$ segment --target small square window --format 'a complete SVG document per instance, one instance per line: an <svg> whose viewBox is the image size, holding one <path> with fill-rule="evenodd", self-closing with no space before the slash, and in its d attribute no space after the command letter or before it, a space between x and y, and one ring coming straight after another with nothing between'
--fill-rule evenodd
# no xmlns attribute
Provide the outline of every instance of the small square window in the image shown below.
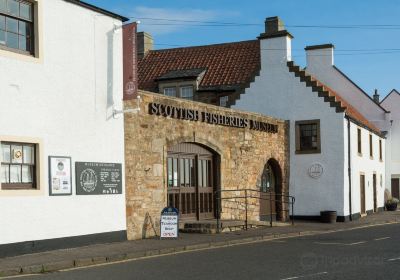
<svg viewBox="0 0 400 280"><path fill-rule="evenodd" d="M23 0L0 0L0 45L5 50L14 49L23 53L34 54L34 23L33 14L34 4Z"/></svg>
<svg viewBox="0 0 400 280"><path fill-rule="evenodd" d="M223 96L219 98L219 105L223 107L227 107L228 105L229 97L227 96Z"/></svg>
<svg viewBox="0 0 400 280"><path fill-rule="evenodd" d="M320 124L320 120L312 120L308 121L296 121L296 129L295 133L296 135L296 154L321 153L321 147Z"/></svg>
<svg viewBox="0 0 400 280"><path fill-rule="evenodd" d="M163 89L164 95L174 97L176 97L176 88L174 87L168 87Z"/></svg>
<svg viewBox="0 0 400 280"><path fill-rule="evenodd" d="M36 189L36 157L36 144L16 143L1 142L1 165L0 172L1 188L6 190L23 189Z"/></svg>

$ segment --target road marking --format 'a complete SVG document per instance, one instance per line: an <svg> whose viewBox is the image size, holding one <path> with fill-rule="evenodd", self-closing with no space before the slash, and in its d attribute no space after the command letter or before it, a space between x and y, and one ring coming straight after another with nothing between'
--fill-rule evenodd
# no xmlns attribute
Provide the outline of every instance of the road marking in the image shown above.
<svg viewBox="0 0 400 280"><path fill-rule="evenodd" d="M393 258L388 260L389 262L394 261L400 260L400 257L396 258Z"/></svg>
<svg viewBox="0 0 400 280"><path fill-rule="evenodd" d="M366 243L368 241L361 241L359 242L358 242L347 244L344 245L350 246L362 244Z"/></svg>
<svg viewBox="0 0 400 280"><path fill-rule="evenodd" d="M287 278L279 279L282 280L289 280L298 279L312 277L316 276L325 275L329 273L327 272L322 272L313 274L306 275L296 276Z"/></svg>
<svg viewBox="0 0 400 280"><path fill-rule="evenodd" d="M377 241L389 239L392 237L381 237L383 238L377 238L373 240L376 241Z"/></svg>
<svg viewBox="0 0 400 280"><path fill-rule="evenodd" d="M315 244L324 245L347 245L343 243L332 242L314 242Z"/></svg>
<svg viewBox="0 0 400 280"><path fill-rule="evenodd" d="M358 241L360 242L348 243L350 244L335 242L314 242L314 244L325 245L337 245L350 246L362 244L366 243L368 241Z"/></svg>

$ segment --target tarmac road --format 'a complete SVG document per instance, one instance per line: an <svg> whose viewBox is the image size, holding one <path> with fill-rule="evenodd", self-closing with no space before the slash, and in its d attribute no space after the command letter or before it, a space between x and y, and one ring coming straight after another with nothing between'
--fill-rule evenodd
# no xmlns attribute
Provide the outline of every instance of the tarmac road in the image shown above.
<svg viewBox="0 0 400 280"><path fill-rule="evenodd" d="M43 280L47 279L62 280L85 280L89 279L104 280L116 279L120 280L129 279L169 279L173 280L190 279L271 279L281 280L298 279L394 279L400 279L400 224L391 224L347 231L318 235L259 242L248 244L167 255L85 268L71 270L48 274L20 277L25 280Z"/></svg>

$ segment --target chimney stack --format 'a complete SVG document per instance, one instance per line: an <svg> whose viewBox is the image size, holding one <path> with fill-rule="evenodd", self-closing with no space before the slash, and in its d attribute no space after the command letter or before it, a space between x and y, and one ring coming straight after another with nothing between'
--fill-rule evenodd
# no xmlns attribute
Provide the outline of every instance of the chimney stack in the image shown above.
<svg viewBox="0 0 400 280"><path fill-rule="evenodd" d="M137 54L139 59L144 57L150 50L153 50L153 47L154 41L152 37L149 33L143 32L138 32L137 35Z"/></svg>
<svg viewBox="0 0 400 280"><path fill-rule="evenodd" d="M379 90L375 89L373 97L374 102L378 104L380 103L380 94L379 96L378 91Z"/></svg>
<svg viewBox="0 0 400 280"><path fill-rule="evenodd" d="M266 18L265 23L265 32L260 34L258 38L260 40L261 58L262 64L267 64L272 65L277 64L282 64L286 65L286 61L291 61L291 40L293 37L285 28L283 21L279 17L275 16Z"/></svg>
<svg viewBox="0 0 400 280"><path fill-rule="evenodd" d="M306 52L307 68L311 71L316 68L330 67L334 65L334 50L335 46L332 44L321 44L323 45L319 45L307 46L305 49Z"/></svg>

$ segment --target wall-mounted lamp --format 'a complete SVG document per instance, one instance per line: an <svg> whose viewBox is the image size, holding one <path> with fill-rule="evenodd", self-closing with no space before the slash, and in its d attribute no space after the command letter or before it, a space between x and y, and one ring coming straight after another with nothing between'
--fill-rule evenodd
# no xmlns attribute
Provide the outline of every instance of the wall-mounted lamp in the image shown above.
<svg viewBox="0 0 400 280"><path fill-rule="evenodd" d="M140 113L140 107L141 97L138 95L136 99L137 104L137 108L132 108L124 110L120 110L114 109L112 115L113 113L113 118L115 118L120 114L130 113L137 114L139 111Z"/></svg>

